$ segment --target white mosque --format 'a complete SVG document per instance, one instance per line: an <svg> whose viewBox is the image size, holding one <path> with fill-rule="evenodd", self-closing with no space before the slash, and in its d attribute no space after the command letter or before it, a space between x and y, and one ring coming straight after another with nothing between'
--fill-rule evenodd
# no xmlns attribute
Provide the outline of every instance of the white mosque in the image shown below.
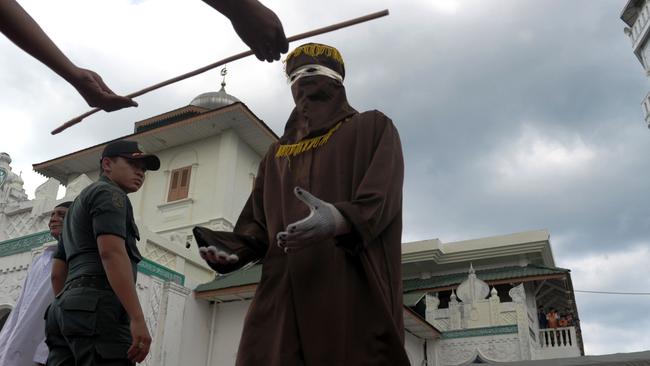
<svg viewBox="0 0 650 366"><path fill-rule="evenodd" d="M139 247L145 258L139 267L137 288L153 338L152 350L144 365L190 365L233 366L245 315L260 276L257 266L225 277L216 277L199 256L190 230L196 225L230 231L252 187L258 165L268 146L279 137L243 103L225 92L223 83L220 91L200 94L187 105L135 123L133 133L122 137L138 142L145 151L155 153L161 158L161 170L148 173L144 188L130 196L141 235ZM434 239L403 244L404 312L406 331L406 349L413 365L464 365L578 357L584 354L579 320L569 270L555 267L548 231L530 231L494 237L447 243ZM36 191L32 200L27 198L21 178L12 171L10 155L0 153L0 326L16 304L30 262L54 241L46 230L49 213L56 203L72 199L98 176L98 161L106 142L35 164L33 169L48 179ZM539 305L555 308L572 315L573 322L561 328L540 329L537 312ZM65 197L56 200L60 184L66 187Z"/></svg>

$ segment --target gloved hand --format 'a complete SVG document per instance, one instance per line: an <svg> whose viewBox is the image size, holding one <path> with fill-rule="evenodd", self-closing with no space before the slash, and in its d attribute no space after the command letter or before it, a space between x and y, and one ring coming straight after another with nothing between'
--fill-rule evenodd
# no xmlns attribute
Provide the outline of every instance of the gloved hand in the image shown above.
<svg viewBox="0 0 650 366"><path fill-rule="evenodd" d="M351 229L349 223L334 205L319 199L300 187L295 187L294 190L296 197L308 206L310 210L309 215L303 219L288 225L285 230L278 233L276 237L279 245L286 253L294 252L304 248L311 244L332 238L336 236L348 233Z"/></svg>
<svg viewBox="0 0 650 366"><path fill-rule="evenodd" d="M225 251L219 250L214 246L207 247L199 247L199 253L201 258L208 262L221 265L234 263L238 262L239 258L236 254L229 254Z"/></svg>

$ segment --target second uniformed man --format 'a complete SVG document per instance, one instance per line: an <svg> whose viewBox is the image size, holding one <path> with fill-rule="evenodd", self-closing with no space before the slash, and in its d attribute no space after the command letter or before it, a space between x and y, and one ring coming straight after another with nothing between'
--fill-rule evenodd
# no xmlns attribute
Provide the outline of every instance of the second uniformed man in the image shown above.
<svg viewBox="0 0 650 366"><path fill-rule="evenodd" d="M99 180L85 188L74 201L64 221L61 249L65 254L68 270L66 282L62 292L57 295L46 315L46 342L50 350L47 366L88 365L129 365L143 361L149 351L151 339L135 289L137 264L142 258L136 245L139 235L134 219L132 206L127 195L140 189L144 181L146 170L156 170L161 166L157 156L143 153L133 141L120 140L107 144L101 156L101 174Z"/></svg>

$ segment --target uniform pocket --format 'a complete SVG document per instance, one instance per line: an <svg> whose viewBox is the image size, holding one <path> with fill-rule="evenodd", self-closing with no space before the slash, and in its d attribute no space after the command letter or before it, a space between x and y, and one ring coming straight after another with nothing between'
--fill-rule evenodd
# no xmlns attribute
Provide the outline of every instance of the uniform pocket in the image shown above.
<svg viewBox="0 0 650 366"><path fill-rule="evenodd" d="M61 333L65 336L90 336L95 334L97 317L96 310L98 301L98 297L88 296L69 296L61 300L60 306L62 310L61 319Z"/></svg>

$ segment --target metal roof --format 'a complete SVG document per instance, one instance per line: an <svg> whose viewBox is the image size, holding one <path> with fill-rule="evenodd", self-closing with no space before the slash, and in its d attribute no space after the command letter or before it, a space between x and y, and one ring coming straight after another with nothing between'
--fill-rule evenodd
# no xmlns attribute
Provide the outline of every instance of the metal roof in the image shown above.
<svg viewBox="0 0 650 366"><path fill-rule="evenodd" d="M257 284L261 278L261 265L256 265L247 269L236 271L231 274L219 277L208 283L200 285L194 290L198 297L211 300L222 301L222 302L247 300L252 298ZM411 294L407 294L405 297L403 313L405 329L417 337L424 339L435 339L440 337L440 332L414 311L408 308L414 306L424 295L420 293L418 299L414 302L415 297Z"/></svg>
<svg viewBox="0 0 650 366"><path fill-rule="evenodd" d="M424 292L417 292L413 293L405 293L403 297L403 302L404 306L407 306L411 307L416 306L419 301L424 297L426 293Z"/></svg>
<svg viewBox="0 0 650 366"><path fill-rule="evenodd" d="M199 285L194 291L198 293L243 286L253 284L257 284L261 278L261 265L256 265L247 269L239 270L224 276L219 276L211 282Z"/></svg>
<svg viewBox="0 0 650 366"><path fill-rule="evenodd" d="M553 276L562 276L570 272L568 269L543 267L535 265L528 265L524 267L517 266L477 270L476 274L479 279L487 282L501 280L533 278ZM421 298L423 294L421 290L457 285L466 279L469 273L465 272L437 276L433 276L427 279L408 279L403 281L403 289L405 294L404 301L405 305L412 306L416 304ZM237 271L225 276L218 277L213 281L198 286L195 290L196 293L218 292L226 289L256 284L261 280L261 265L257 265L248 269Z"/></svg>
<svg viewBox="0 0 650 366"><path fill-rule="evenodd" d="M407 331L419 338L424 339L435 339L440 338L441 332L431 324L414 311L405 306L404 305L403 312L404 326Z"/></svg>
<svg viewBox="0 0 650 366"><path fill-rule="evenodd" d="M513 362L504 362L498 364L505 366L576 366L580 365L585 366L635 366L650 365L650 351L641 351L643 352L624 353L608 354L604 355L586 356L567 358L548 359L542 360L533 360Z"/></svg>
<svg viewBox="0 0 650 366"><path fill-rule="evenodd" d="M240 102L240 100L233 96L229 94L225 91L225 82L220 85L222 85L220 90L216 92L209 92L203 93L194 98L190 103L190 105L195 106L211 109L219 108L225 106L238 102Z"/></svg>
<svg viewBox="0 0 650 366"><path fill-rule="evenodd" d="M489 283L500 280L535 278L553 276L562 276L570 272L569 269L546 267L535 265L529 265L525 266L517 266L477 270L476 274L478 278ZM403 281L404 291L405 293L457 285L467 279L468 273L466 272L457 273L430 277L426 279L408 279Z"/></svg>

